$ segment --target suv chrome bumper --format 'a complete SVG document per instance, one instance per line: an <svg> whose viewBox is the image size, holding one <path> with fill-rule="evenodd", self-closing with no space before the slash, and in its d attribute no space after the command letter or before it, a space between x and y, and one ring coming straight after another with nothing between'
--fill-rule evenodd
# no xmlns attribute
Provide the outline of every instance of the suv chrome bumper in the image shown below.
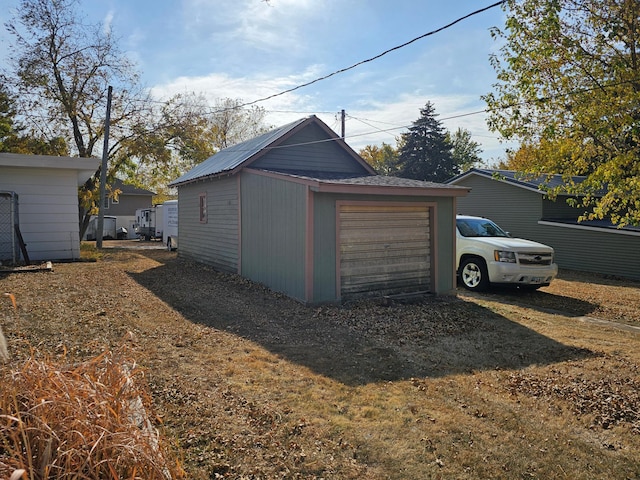
<svg viewBox="0 0 640 480"><path fill-rule="evenodd" d="M515 284L528 285L545 285L550 283L557 275L558 269L556 264L535 267L509 263L497 262L492 262L488 265L489 283Z"/></svg>

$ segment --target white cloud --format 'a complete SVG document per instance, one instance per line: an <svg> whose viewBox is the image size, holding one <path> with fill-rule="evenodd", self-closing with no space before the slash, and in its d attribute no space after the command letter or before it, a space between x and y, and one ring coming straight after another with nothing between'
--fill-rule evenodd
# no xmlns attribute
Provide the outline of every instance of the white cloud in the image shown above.
<svg viewBox="0 0 640 480"><path fill-rule="evenodd" d="M286 51L290 54L297 50L304 50L307 46L303 39L305 35L304 26L315 17L324 2L317 2L310 0L271 0L267 2L260 0L187 0L184 5L185 30L187 34L200 41L205 38L209 39L211 44L228 51L276 51L281 52Z"/></svg>
<svg viewBox="0 0 640 480"><path fill-rule="evenodd" d="M460 127L470 131L473 139L482 145L484 160L490 160L503 156L504 148L495 134L489 131L486 125L486 114L477 112L484 110L485 106L475 95L428 95L421 91L402 94L395 99L369 100L346 108L346 142L357 151L367 145L387 143L395 146L396 138L420 117L420 109L429 101L434 105L438 118L448 130L453 132ZM211 105L223 98L241 99L246 102L267 97L298 85L317 77L320 67L315 66L300 75L273 77L269 76L233 77L227 74L214 74L198 77L180 77L167 84L155 86L151 91L154 96L165 99L175 94L195 92L202 93ZM335 112L325 113L328 109L319 97L304 88L257 104L267 110L267 123L276 127L314 113L339 134L340 130L339 113L341 107L336 105Z"/></svg>
<svg viewBox="0 0 640 480"><path fill-rule="evenodd" d="M191 77L179 77L168 83L154 86L151 90L152 95L162 99L166 99L175 94L194 92L198 94L202 94L213 104L215 100L224 98L241 99L245 102L251 102L274 95L301 84L316 76L319 67L313 65L301 74L297 75L275 77L266 75L260 75L252 77L233 77L225 73L213 73L205 76ZM269 100L257 103L258 105L268 110L297 110L313 108L313 96L300 91L277 96Z"/></svg>
<svg viewBox="0 0 640 480"><path fill-rule="evenodd" d="M113 10L109 10L103 20L103 33L109 36L112 32L112 27L114 16Z"/></svg>

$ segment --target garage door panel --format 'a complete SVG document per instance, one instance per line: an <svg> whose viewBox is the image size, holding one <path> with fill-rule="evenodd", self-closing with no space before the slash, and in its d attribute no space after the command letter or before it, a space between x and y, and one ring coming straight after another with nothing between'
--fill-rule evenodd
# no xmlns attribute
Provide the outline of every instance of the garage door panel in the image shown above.
<svg viewBox="0 0 640 480"><path fill-rule="evenodd" d="M388 264L405 264L420 263L420 259L428 259L429 250L424 248L408 248L406 249L369 249L365 251L356 251L349 254L347 258L343 257L341 264L345 269L354 266L358 266L363 264L372 263L372 269L377 264L381 265Z"/></svg>
<svg viewBox="0 0 640 480"><path fill-rule="evenodd" d="M375 229L379 227L414 228L429 228L428 219L414 215L398 215L391 218L376 215L374 216L365 213L361 215L353 218L347 218L341 217L342 224L349 229Z"/></svg>
<svg viewBox="0 0 640 480"><path fill-rule="evenodd" d="M425 240L425 233L428 234L428 230L415 228L409 229L405 229L392 227L388 227L384 229L356 230L345 232L343 239L347 246L354 243L376 244L402 241L403 243L412 241L421 242Z"/></svg>
<svg viewBox="0 0 640 480"><path fill-rule="evenodd" d="M371 275L375 274L379 275L392 274L400 275L404 274L415 273L416 275L421 274L430 267L429 262L409 262L404 259L385 259L378 263L374 264L367 264L363 262L354 262L344 269L345 276L352 277L362 275Z"/></svg>
<svg viewBox="0 0 640 480"><path fill-rule="evenodd" d="M365 293L382 294L429 290L431 266L429 208L425 205L377 205L368 204L364 205L341 205L339 212L340 226L340 289L342 297Z"/></svg>
<svg viewBox="0 0 640 480"><path fill-rule="evenodd" d="M350 219L344 219L343 224L349 228L362 228L369 229L374 228L378 225L382 226L399 227L405 228L412 227L428 227L427 219L416 217L415 215L407 216L398 215L393 218L388 218L363 214L362 216Z"/></svg>
<svg viewBox="0 0 640 480"><path fill-rule="evenodd" d="M357 294L360 296L364 296L371 293L371 284L374 280L379 289L376 291L381 293L389 292L389 294L396 292L406 292L406 278L398 278L391 280L387 277L382 278L370 278L365 281L357 282L350 282L342 287L342 294L344 298L348 298ZM423 277L421 277L413 282L416 287L416 291L425 291L429 289L429 281Z"/></svg>

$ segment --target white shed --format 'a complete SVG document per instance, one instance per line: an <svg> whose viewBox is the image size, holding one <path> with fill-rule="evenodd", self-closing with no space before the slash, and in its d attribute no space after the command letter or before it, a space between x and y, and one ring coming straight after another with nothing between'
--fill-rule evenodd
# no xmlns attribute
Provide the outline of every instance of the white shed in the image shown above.
<svg viewBox="0 0 640 480"><path fill-rule="evenodd" d="M0 192L11 192L17 199L19 228L23 238L29 258L33 261L78 259L80 254L78 199L78 188L96 171L100 164L100 158L80 158L0 153ZM13 223L8 209L0 209L0 234L13 234Z"/></svg>

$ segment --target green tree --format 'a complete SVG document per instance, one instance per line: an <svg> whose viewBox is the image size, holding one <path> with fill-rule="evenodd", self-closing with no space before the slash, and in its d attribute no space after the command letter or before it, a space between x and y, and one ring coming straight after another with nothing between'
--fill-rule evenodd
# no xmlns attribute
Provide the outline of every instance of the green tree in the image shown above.
<svg viewBox="0 0 640 480"><path fill-rule="evenodd" d="M397 171L398 151L390 145L383 142L381 147L374 145L368 145L359 151L359 155L381 175L394 176Z"/></svg>
<svg viewBox="0 0 640 480"><path fill-rule="evenodd" d="M225 98L217 101L211 114L209 122L209 130L212 135L213 146L220 150L257 136L269 130L264 124L264 120L266 113L262 107L254 106L248 109L239 107L243 104L241 99L233 99Z"/></svg>
<svg viewBox="0 0 640 480"><path fill-rule="evenodd" d="M213 108L209 107L202 95L190 94L182 94L176 96L157 108L153 125L143 126L144 135L135 135L123 141L127 147L120 149L117 155L121 169L119 174L131 184L151 189L161 195L170 195L167 184L220 150L227 147L264 133L268 130L264 123L265 110L260 107L254 107L250 109L241 108L242 99L218 99ZM161 163L155 160L159 158L165 158Z"/></svg>
<svg viewBox="0 0 640 480"><path fill-rule="evenodd" d="M0 152L6 152L27 154L50 155L58 156L68 154L67 144L62 137L55 137L48 140L34 137L23 133L24 128L17 124L15 120L16 114L15 105L15 101L7 91L4 82L0 86Z"/></svg>
<svg viewBox="0 0 640 480"><path fill-rule="evenodd" d="M458 167L460 172L464 172L483 163L480 155L482 151L480 144L472 139L470 131L459 127L453 134L447 132L447 140L451 143L453 160Z"/></svg>
<svg viewBox="0 0 640 480"><path fill-rule="evenodd" d="M29 113L20 117L32 137L48 142L58 138L68 139L70 154L79 157L102 156L108 87L113 86L110 126L108 180L118 176L145 182L147 187L160 188L184 170L214 153L215 138L211 112L203 103L184 96L176 96L164 102L154 101L140 83L137 68L119 49L113 33L101 24L88 25L77 12L78 0L21 0L12 21L6 25L16 42L10 57L12 70L5 73L5 84L19 104L19 111ZM97 210L100 170L80 188L80 235L84 233L90 218Z"/></svg>
<svg viewBox="0 0 640 480"><path fill-rule="evenodd" d="M115 164L119 166L118 175L130 184L150 189L164 195L168 194L167 183L215 153L214 139L209 127L202 98L195 95L179 95L154 107L154 114L148 118L148 123L139 123L133 127L134 133L122 139L122 146L113 155Z"/></svg>
<svg viewBox="0 0 640 480"><path fill-rule="evenodd" d="M442 182L459 173L459 169L452 155L452 146L447 137L446 131L442 125L436 118L435 107L428 101L424 108L420 109L421 117L410 127L408 132L401 135L399 151L397 176L427 181Z"/></svg>
<svg viewBox="0 0 640 480"><path fill-rule="evenodd" d="M6 77L22 112L29 112L20 118L28 131L47 139L58 137L69 139L70 155L85 157L101 155L105 121L108 85L114 86L111 116L111 131L110 156L112 160L116 152L124 145L123 141L144 132L142 126L153 116L148 96L138 83L138 75L132 63L118 50L114 37L101 25L87 25L76 11L78 0L21 0L12 21L5 26L16 41L10 57L12 70ZM99 195L99 171L80 188L80 235L84 233L91 214L96 212L96 206ZM111 160L108 177L115 175L121 165Z"/></svg>
<svg viewBox="0 0 640 480"><path fill-rule="evenodd" d="M507 138L521 141L524 151L515 157L531 174L560 173L565 177L567 192L578 196L577 206L585 208L586 214L581 218L594 219L610 218L617 225L640 224L640 3L636 0L509 0L506 5L507 19L504 29L494 29L492 34L503 43L499 54L491 59L498 76L494 92L484 96L490 111L489 126ZM575 175L587 176L585 182L573 183L570 178ZM559 190L550 189L549 193L554 196Z"/></svg>
<svg viewBox="0 0 640 480"><path fill-rule="evenodd" d="M0 151L6 151L4 144L7 139L14 135L14 122L15 112L12 99L6 91L4 84L0 84Z"/></svg>

